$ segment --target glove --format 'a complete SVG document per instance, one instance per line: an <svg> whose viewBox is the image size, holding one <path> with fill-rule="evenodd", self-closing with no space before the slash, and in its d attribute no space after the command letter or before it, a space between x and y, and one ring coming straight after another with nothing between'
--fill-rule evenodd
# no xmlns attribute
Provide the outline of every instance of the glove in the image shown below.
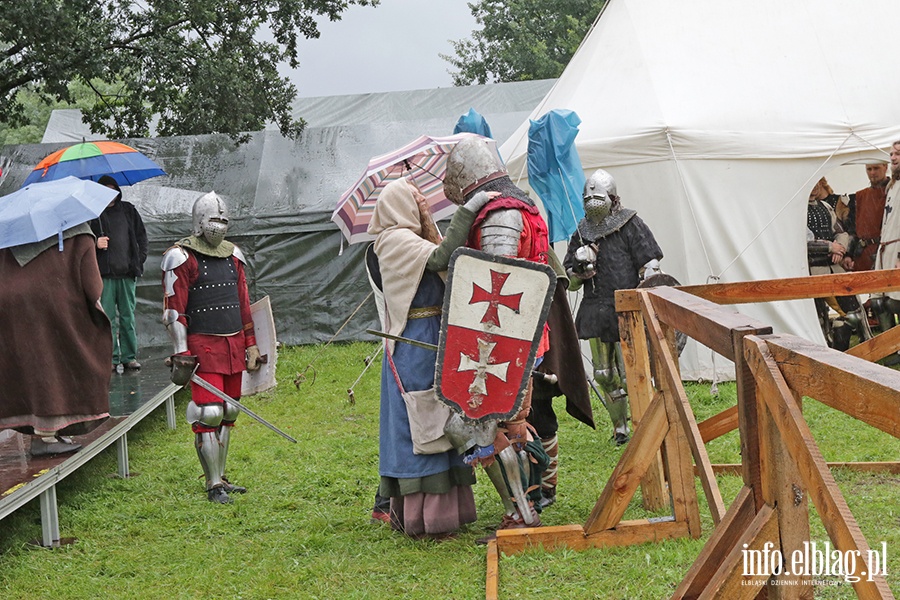
<svg viewBox="0 0 900 600"><path fill-rule="evenodd" d="M179 354L171 356L169 360L171 367L170 380L177 385L183 386L188 383L195 370L198 360L196 355Z"/></svg>
<svg viewBox="0 0 900 600"><path fill-rule="evenodd" d="M261 356L257 345L252 345L246 348L246 370L250 372L255 372L260 368L261 364L260 360Z"/></svg>

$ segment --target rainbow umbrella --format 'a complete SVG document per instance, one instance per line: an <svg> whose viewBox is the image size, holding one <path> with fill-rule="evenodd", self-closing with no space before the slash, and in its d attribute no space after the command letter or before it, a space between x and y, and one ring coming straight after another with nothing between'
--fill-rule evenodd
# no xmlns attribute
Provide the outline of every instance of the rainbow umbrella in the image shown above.
<svg viewBox="0 0 900 600"><path fill-rule="evenodd" d="M495 140L470 133L461 133L443 137L421 136L398 149L371 159L362 177L342 195L331 218L339 227L350 244L375 239L366 232L379 193L390 182L403 177L409 177L417 186L425 197L436 221L451 215L457 207L445 197L443 190L443 180L450 151L459 141L473 136L484 139L493 152L497 152Z"/></svg>
<svg viewBox="0 0 900 600"><path fill-rule="evenodd" d="M96 141L76 144L52 153L41 161L23 183L23 187L36 182L55 180L68 176L96 181L104 175L111 175L120 186L131 185L146 179L165 174L161 167L136 149L121 143L110 141Z"/></svg>

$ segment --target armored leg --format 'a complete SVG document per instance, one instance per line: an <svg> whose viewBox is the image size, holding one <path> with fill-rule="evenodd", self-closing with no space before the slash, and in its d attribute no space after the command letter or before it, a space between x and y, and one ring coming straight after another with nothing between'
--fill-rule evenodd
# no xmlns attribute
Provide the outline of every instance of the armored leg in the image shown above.
<svg viewBox="0 0 900 600"><path fill-rule="evenodd" d="M884 332L896 325L896 312L892 306L896 301L886 296L876 296L871 298L870 304L879 324L879 329Z"/></svg>
<svg viewBox="0 0 900 600"><path fill-rule="evenodd" d="M210 501L224 504L232 502L225 489L222 474L224 470L224 450L219 437L218 431L224 415L224 406L218 403L199 405L190 400L187 407L186 416L195 434L195 448L205 476L207 494Z"/></svg>
<svg viewBox="0 0 900 600"><path fill-rule="evenodd" d="M616 343L606 343L596 339L592 339L591 344L594 372L594 379L602 391L601 399L610 416L614 429L614 436L618 446L628 442L629 431L627 423L628 415L628 403L624 364L620 345Z"/></svg>
<svg viewBox="0 0 900 600"><path fill-rule="evenodd" d="M228 450L230 445L230 438L234 423L241 411L232 405L226 404L224 407L224 415L222 423L218 430L219 439L223 449L222 462L222 470L220 475L227 493L246 493L246 488L238 485L232 484L225 475Z"/></svg>

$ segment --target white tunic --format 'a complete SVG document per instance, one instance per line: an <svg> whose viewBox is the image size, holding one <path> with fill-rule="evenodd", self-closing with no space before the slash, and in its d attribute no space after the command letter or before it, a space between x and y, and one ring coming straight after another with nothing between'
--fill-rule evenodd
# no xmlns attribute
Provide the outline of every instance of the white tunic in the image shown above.
<svg viewBox="0 0 900 600"><path fill-rule="evenodd" d="M875 270L894 269L898 261L898 253L900 253L900 182L893 180L889 184L887 190L887 196L882 224L881 239L881 244L876 254ZM885 294L892 298L900 301L900 292L894 291Z"/></svg>

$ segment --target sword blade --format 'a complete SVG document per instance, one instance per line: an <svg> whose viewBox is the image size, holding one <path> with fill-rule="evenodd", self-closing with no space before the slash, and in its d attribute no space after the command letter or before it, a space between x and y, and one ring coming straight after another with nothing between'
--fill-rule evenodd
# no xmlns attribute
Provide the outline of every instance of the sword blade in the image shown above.
<svg viewBox="0 0 900 600"><path fill-rule="evenodd" d="M237 400L232 398L203 379L194 373L190 380L225 402L245 413L250 417L292 442L298 443L297 440L264 419L255 413Z"/></svg>
<svg viewBox="0 0 900 600"><path fill-rule="evenodd" d="M437 351L438 347L437 345L433 344L390 334L383 332L370 329L366 329L366 333L392 340L416 346L433 351Z"/></svg>

